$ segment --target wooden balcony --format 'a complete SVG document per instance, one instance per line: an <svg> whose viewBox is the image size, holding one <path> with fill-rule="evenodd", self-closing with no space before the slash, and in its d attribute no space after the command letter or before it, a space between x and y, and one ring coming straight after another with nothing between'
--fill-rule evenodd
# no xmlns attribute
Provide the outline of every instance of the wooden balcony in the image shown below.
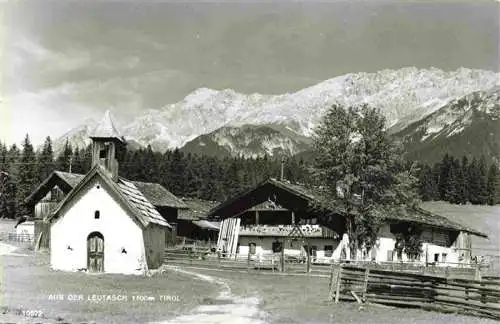
<svg viewBox="0 0 500 324"><path fill-rule="evenodd" d="M292 231L295 225L245 225L240 227L239 236L248 236L281 237L287 237ZM314 238L336 238L337 236L335 232L325 227L318 225L300 225L299 227L305 237Z"/></svg>

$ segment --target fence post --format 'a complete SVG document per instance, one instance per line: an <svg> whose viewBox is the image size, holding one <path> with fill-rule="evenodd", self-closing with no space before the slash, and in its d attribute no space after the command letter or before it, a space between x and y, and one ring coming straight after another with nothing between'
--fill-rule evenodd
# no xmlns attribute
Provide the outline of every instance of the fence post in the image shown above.
<svg viewBox="0 0 500 324"><path fill-rule="evenodd" d="M284 254L285 248L285 239L283 239L283 243L281 249L281 259L280 257L281 265L281 271L284 272L285 272L285 252Z"/></svg>
<svg viewBox="0 0 500 324"><path fill-rule="evenodd" d="M250 264L251 256L250 251L248 251L247 258L247 272L251 271L250 270Z"/></svg>
<svg viewBox="0 0 500 324"><path fill-rule="evenodd" d="M329 293L328 300L332 301L333 299L334 301L334 294L336 290L336 286L337 284L336 280L338 279L338 273L339 269L332 264L331 271L330 281L329 288Z"/></svg>
<svg viewBox="0 0 500 324"><path fill-rule="evenodd" d="M365 270L365 274L363 290L362 295L362 301L364 302L366 301L366 297L368 285L370 270L368 266L367 266Z"/></svg>
<svg viewBox="0 0 500 324"><path fill-rule="evenodd" d="M342 268L341 266L337 275L336 285L335 302L336 303L340 302L339 301L340 293L340 289L342 273Z"/></svg>
<svg viewBox="0 0 500 324"><path fill-rule="evenodd" d="M220 270L221 266L221 252L219 251L217 252L218 258L218 267Z"/></svg>

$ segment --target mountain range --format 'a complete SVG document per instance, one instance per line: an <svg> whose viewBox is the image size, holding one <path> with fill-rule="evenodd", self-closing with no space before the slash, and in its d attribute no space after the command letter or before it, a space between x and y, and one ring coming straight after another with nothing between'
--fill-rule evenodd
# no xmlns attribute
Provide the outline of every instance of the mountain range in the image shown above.
<svg viewBox="0 0 500 324"><path fill-rule="evenodd" d="M291 155L302 153L310 148L311 136L329 106L335 103L345 106L365 103L380 110L387 120L390 132L404 141L412 158L428 160L427 156L448 148L460 152L475 154L482 150L484 154L499 157L500 152L496 135L488 135L488 147L471 150L463 149L464 140L477 140L468 133L482 133L477 137L483 139L486 133L499 134L496 130L486 131L497 126L497 119L499 98L500 74L489 71L461 68L454 71L443 71L435 68L423 69L409 67L396 70L384 70L374 73L352 73L330 79L296 92L276 95L255 94L242 94L231 89L219 90L201 88L187 95L183 100L163 107L142 112L129 124L121 125L120 129L132 147L143 147L150 145L155 150L162 151L178 147L185 151L219 156ZM86 120L82 125L70 131L55 141L55 150L60 149L67 140L74 145L80 146L88 144L88 133L97 124L92 120Z"/></svg>

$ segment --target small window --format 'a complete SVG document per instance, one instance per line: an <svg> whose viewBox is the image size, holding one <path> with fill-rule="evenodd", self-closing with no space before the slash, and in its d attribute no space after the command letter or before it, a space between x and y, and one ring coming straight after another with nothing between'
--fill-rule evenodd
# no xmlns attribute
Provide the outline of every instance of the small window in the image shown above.
<svg viewBox="0 0 500 324"><path fill-rule="evenodd" d="M272 243L272 247L273 253L278 253L282 251L282 243L278 241L276 241Z"/></svg>
<svg viewBox="0 0 500 324"><path fill-rule="evenodd" d="M447 259L446 261L447 257L447 254L446 253L442 253L442 261L440 262L447 262Z"/></svg>
<svg viewBox="0 0 500 324"><path fill-rule="evenodd" d="M439 254L437 253L435 254L434 255L434 262L439 262Z"/></svg>
<svg viewBox="0 0 500 324"><path fill-rule="evenodd" d="M100 211L98 210L96 210L94 214L94 218L96 219L100 219Z"/></svg>
<svg viewBox="0 0 500 324"><path fill-rule="evenodd" d="M324 253L325 257L331 257L333 254L333 246L331 245L325 245L324 248Z"/></svg>
<svg viewBox="0 0 500 324"><path fill-rule="evenodd" d="M314 256L314 258L317 254L317 246L311 246L303 245L304 249L310 256Z"/></svg>
<svg viewBox="0 0 500 324"><path fill-rule="evenodd" d="M393 250L388 250L387 253L387 261L393 261Z"/></svg>
<svg viewBox="0 0 500 324"><path fill-rule="evenodd" d="M253 255L254 254L256 254L256 244L254 243L249 243L249 253Z"/></svg>
<svg viewBox="0 0 500 324"><path fill-rule="evenodd" d="M107 150L105 149L101 149L99 153L99 158L102 159L106 158L106 155L107 151L106 153Z"/></svg>

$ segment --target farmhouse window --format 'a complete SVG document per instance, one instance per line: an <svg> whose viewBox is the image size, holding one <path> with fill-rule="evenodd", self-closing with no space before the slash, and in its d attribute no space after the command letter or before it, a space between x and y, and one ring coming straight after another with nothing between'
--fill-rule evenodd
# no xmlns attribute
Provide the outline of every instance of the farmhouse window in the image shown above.
<svg viewBox="0 0 500 324"><path fill-rule="evenodd" d="M393 261L393 250L388 250L387 253L387 261Z"/></svg>
<svg viewBox="0 0 500 324"><path fill-rule="evenodd" d="M272 247L273 253L277 253L281 252L282 248L282 243L278 241L276 241L272 243Z"/></svg>
<svg viewBox="0 0 500 324"><path fill-rule="evenodd" d="M331 257L333 254L333 246L331 245L325 245L324 248L324 253L325 257Z"/></svg>
<svg viewBox="0 0 500 324"><path fill-rule="evenodd" d="M253 255L254 254L256 254L256 244L254 243L249 243L249 253Z"/></svg>
<svg viewBox="0 0 500 324"><path fill-rule="evenodd" d="M447 262L447 254L446 253L442 253L442 261L440 262Z"/></svg>
<svg viewBox="0 0 500 324"><path fill-rule="evenodd" d="M94 214L94 218L96 219L100 219L100 211L98 210L96 210Z"/></svg>
<svg viewBox="0 0 500 324"><path fill-rule="evenodd" d="M440 254L436 253L434 255L434 262L439 262L439 255Z"/></svg>

